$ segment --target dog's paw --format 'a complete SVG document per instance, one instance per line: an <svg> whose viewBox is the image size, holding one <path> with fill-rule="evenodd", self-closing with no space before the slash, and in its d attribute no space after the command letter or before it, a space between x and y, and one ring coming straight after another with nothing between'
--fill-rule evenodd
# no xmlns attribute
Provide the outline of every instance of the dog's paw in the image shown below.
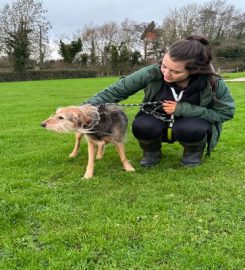
<svg viewBox="0 0 245 270"><path fill-rule="evenodd" d="M93 176L93 174L89 173L85 173L83 177L83 179L86 179L87 180L92 178Z"/></svg>
<svg viewBox="0 0 245 270"><path fill-rule="evenodd" d="M77 155L77 153L73 153L73 152L68 156L71 158L75 158Z"/></svg>
<svg viewBox="0 0 245 270"><path fill-rule="evenodd" d="M135 169L131 166L131 167L125 170L128 172L135 172Z"/></svg>
<svg viewBox="0 0 245 270"><path fill-rule="evenodd" d="M128 164L124 164L124 167L127 172L134 172L135 170L132 166L131 164L127 163Z"/></svg>

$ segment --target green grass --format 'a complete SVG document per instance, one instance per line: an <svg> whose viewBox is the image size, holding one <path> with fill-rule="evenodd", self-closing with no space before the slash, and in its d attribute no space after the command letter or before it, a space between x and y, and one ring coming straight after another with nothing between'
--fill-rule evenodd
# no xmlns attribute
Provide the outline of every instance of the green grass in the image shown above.
<svg viewBox="0 0 245 270"><path fill-rule="evenodd" d="M159 165L149 170L140 167L141 152L129 126L126 147L127 155L136 170L135 174L124 172L112 144L107 146L104 158L96 162L94 179L87 181L81 179L86 167L87 157L87 145L83 140L79 156L75 159L69 159L68 155L72 149L74 141L73 135L64 135L48 132L40 127L40 122L52 114L57 107L82 103L84 100L113 82L116 78L89 79L4 83L0 83L0 155L0 270L21 269L48 269L52 270L69 269L175 269L179 270L194 269L245 269L245 209L244 205L245 179L244 125L245 111L245 100L244 83L228 84L236 101L237 108L234 120L225 123L221 139L211 157L207 159L202 166L195 168L184 168L179 163L182 153L182 147L176 143L172 145L163 144L163 159ZM126 108L130 124L138 108ZM140 102L143 94L139 93L124 103Z"/></svg>
<svg viewBox="0 0 245 270"><path fill-rule="evenodd" d="M223 73L221 74L222 78L227 79L232 79L241 78L245 78L245 72L237 72L235 73Z"/></svg>

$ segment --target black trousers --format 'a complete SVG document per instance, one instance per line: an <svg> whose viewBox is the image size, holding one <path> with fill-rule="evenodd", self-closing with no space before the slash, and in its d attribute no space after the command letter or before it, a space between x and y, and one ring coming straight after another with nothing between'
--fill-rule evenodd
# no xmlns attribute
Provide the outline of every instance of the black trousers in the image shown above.
<svg viewBox="0 0 245 270"><path fill-rule="evenodd" d="M211 138L212 128L210 122L200 118L196 117L179 117L174 123L172 129L173 136L172 142L179 141L188 143L197 142L203 139L207 135L209 140L210 136ZM161 137L163 142L169 142L167 134L168 127L168 123L157 119L150 115L143 114L137 116L134 121L132 125L132 131L135 137L139 140L154 140Z"/></svg>

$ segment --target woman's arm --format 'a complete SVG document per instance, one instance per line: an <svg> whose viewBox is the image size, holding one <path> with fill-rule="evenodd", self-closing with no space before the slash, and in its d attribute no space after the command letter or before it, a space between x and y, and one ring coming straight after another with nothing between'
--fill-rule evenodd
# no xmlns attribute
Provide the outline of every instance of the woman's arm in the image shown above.
<svg viewBox="0 0 245 270"><path fill-rule="evenodd" d="M120 79L116 82L87 100L86 102L88 103L97 104L112 103L116 103L126 99L140 90L146 87L149 81L155 78L153 77L157 75L159 76L159 68L157 68L157 65L151 65L146 67L145 67L129 75Z"/></svg>

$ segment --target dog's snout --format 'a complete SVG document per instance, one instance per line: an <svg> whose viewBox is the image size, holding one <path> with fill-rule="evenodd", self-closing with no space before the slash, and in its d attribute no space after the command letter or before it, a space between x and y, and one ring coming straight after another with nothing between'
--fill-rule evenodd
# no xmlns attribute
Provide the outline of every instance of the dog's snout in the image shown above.
<svg viewBox="0 0 245 270"><path fill-rule="evenodd" d="M41 125L41 127L46 127L46 123L44 122L42 122Z"/></svg>

